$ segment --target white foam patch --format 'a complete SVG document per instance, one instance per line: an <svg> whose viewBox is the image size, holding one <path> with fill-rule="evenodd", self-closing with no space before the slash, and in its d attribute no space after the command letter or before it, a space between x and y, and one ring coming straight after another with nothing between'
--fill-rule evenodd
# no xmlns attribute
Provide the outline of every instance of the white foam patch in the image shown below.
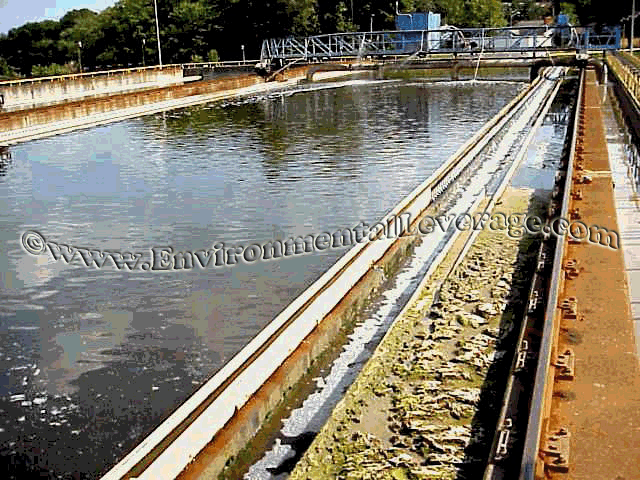
<svg viewBox="0 0 640 480"><path fill-rule="evenodd" d="M471 79L467 80L446 80L426 79L423 81L406 83L407 86L412 86L438 85L442 86L465 87L483 85L521 85L523 89L527 87L528 83L521 80L475 80Z"/></svg>

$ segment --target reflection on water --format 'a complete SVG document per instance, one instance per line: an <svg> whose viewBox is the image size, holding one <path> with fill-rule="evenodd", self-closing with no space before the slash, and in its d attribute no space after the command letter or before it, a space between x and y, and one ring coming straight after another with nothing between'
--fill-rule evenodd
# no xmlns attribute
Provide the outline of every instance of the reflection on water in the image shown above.
<svg viewBox="0 0 640 480"><path fill-rule="evenodd" d="M283 94L226 105L212 105L149 116L12 147L12 159L0 176L0 246L0 291L0 453L6 478L24 478L29 473L47 472L54 478L94 478L110 466L237 351L296 296L346 251L342 249L247 265L165 272L119 271L111 266L99 270L26 254L19 245L24 230L35 230L53 242L106 251L150 252L150 247L169 246L180 252L207 249L217 242L241 245L356 226L361 220L372 224L433 171L523 87L523 83L431 84L407 81L375 82L352 81L338 88Z"/></svg>
<svg viewBox="0 0 640 480"><path fill-rule="evenodd" d="M526 154L522 165L515 173L511 183L515 187L526 187L550 192L554 188L556 175L564 150L567 131L572 120L572 113L577 95L578 83L576 79L569 79L562 84L555 99L541 125L536 133Z"/></svg>

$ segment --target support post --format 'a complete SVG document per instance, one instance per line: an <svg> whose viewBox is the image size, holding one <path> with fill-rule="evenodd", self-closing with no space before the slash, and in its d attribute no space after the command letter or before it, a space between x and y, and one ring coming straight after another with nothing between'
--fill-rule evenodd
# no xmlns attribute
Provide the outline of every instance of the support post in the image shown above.
<svg viewBox="0 0 640 480"><path fill-rule="evenodd" d="M162 64L161 47L160 41L159 24L158 19L157 4L157 0L154 0L155 19L156 23L156 28L157 38L158 50L159 64L162 68L163 62Z"/></svg>
<svg viewBox="0 0 640 480"><path fill-rule="evenodd" d="M635 18L635 0L632 0L632 8L631 21L630 42L629 51L632 52L634 51L634 44L633 46L634 40Z"/></svg>

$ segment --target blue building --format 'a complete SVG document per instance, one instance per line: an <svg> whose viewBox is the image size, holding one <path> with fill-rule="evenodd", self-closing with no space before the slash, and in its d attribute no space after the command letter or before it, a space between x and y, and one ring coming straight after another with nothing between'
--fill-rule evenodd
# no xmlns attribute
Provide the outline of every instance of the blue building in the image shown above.
<svg viewBox="0 0 640 480"><path fill-rule="evenodd" d="M396 17L396 30L403 31L410 31L437 30L441 28L441 16L439 13L427 12L418 12L409 14L402 14L398 13ZM421 50L433 50L439 48L440 36L440 32L429 32L426 37L426 44L422 44L422 33L415 32L403 34L402 51L409 53Z"/></svg>

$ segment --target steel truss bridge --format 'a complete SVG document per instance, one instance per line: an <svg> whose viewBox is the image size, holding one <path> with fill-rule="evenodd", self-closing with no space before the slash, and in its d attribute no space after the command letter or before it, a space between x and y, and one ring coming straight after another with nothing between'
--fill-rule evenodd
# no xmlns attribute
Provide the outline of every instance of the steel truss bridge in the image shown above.
<svg viewBox="0 0 640 480"><path fill-rule="evenodd" d="M435 30L410 30L342 33L320 35L303 38L297 37L263 40L261 52L261 62L269 62L275 60L303 60L308 61L333 59L343 57L378 57L406 55L424 56L432 54L456 54L490 52L495 53L519 53L523 55L535 56L535 52L542 52L574 50L582 51L597 50L620 50L621 34L621 27L608 27L598 31L590 27L574 27L480 28L460 29L450 26Z"/></svg>

